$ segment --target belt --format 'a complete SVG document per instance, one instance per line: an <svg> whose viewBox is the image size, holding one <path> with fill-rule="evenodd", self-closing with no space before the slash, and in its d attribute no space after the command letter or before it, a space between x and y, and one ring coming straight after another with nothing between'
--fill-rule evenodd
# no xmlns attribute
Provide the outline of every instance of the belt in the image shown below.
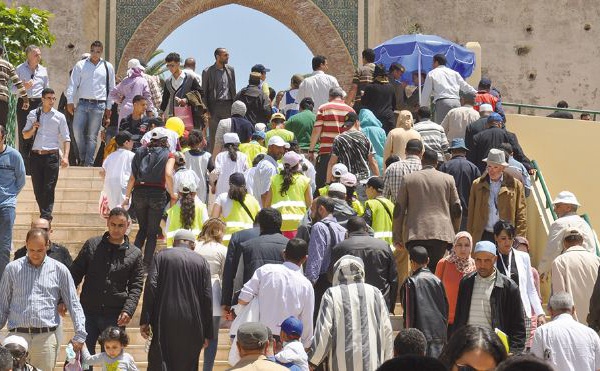
<svg viewBox="0 0 600 371"><path fill-rule="evenodd" d="M36 154L39 155L59 154L59 150L57 149L53 150L32 150L31 152Z"/></svg>
<svg viewBox="0 0 600 371"><path fill-rule="evenodd" d="M445 98L440 98L436 100L435 101L434 103L438 102L438 101L451 99L454 100L459 100L460 98L447 97Z"/></svg>
<svg viewBox="0 0 600 371"><path fill-rule="evenodd" d="M23 333L32 334L38 334L52 332L56 330L58 326L52 326L54 327L29 328L17 328L9 329L9 332Z"/></svg>
<svg viewBox="0 0 600 371"><path fill-rule="evenodd" d="M106 100L89 99L81 98L78 100L81 101L85 102L98 104L99 103L106 103Z"/></svg>

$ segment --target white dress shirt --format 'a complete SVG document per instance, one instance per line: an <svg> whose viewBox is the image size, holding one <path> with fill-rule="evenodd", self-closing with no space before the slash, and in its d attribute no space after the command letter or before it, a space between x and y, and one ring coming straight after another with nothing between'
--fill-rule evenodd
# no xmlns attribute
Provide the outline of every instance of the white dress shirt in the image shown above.
<svg viewBox="0 0 600 371"><path fill-rule="evenodd" d="M466 82L459 73L445 66L439 66L428 73L423 86L420 102L420 106L429 106L430 97L433 93L433 98L434 102L440 99L444 98L459 99L460 91L469 92L476 94L478 92Z"/></svg>
<svg viewBox="0 0 600 371"><path fill-rule="evenodd" d="M108 94L115 86L115 75L113 65L106 60L106 69L102 59L95 65L87 58L76 63L73 69L71 76L65 95L67 99L67 103L74 103L74 97L76 96L81 99L106 100L106 109L110 109L113 103L113 99ZM106 73L107 69L109 74L108 81L109 85L107 89L106 85Z"/></svg>
<svg viewBox="0 0 600 371"><path fill-rule="evenodd" d="M319 71L314 71L312 75L304 80L303 81L300 86L296 98L296 102L299 103L306 97L311 97L315 103L312 111L316 114L321 105L329 102L329 90L333 87L338 87L339 84L336 78L330 75L326 74L322 71L318 70Z"/></svg>
<svg viewBox="0 0 600 371"><path fill-rule="evenodd" d="M531 353L537 357L545 360L553 365L555 370L594 371L600 369L600 339L597 333L592 329L575 321L570 314L565 313L556 317L550 322L538 328L535 332L533 342L531 349Z"/></svg>
<svg viewBox="0 0 600 371"><path fill-rule="evenodd" d="M277 174L278 168L277 163L270 155L265 155L265 157L260 161L256 167L255 175L252 184L252 193L258 201L260 206L262 207L262 203L261 196L265 193L270 189L271 181L271 177Z"/></svg>
<svg viewBox="0 0 600 371"><path fill-rule="evenodd" d="M279 335L281 323L290 316L294 316L303 322L303 331L301 340L305 348L310 347L313 334L314 291L311 283L303 274L300 267L290 262L285 262L281 264L266 264L256 270L252 277L243 287L238 298L248 303L256 297L259 301L259 310L260 322L268 326L275 335Z"/></svg>
<svg viewBox="0 0 600 371"><path fill-rule="evenodd" d="M29 89L27 89L27 94L29 98L41 98L43 89L49 87L49 79L47 71L45 67L40 64L37 65L36 69L32 71L29 66L27 61L16 67L16 72L20 79L24 83L33 80L33 86ZM17 94L18 90L15 85L13 88L13 93Z"/></svg>
<svg viewBox="0 0 600 371"><path fill-rule="evenodd" d="M108 205L111 210L115 207L121 206L124 201L128 182L131 174L131 164L134 156L134 152L123 148L121 148L107 156L102 165L105 172L103 193L108 198Z"/></svg>

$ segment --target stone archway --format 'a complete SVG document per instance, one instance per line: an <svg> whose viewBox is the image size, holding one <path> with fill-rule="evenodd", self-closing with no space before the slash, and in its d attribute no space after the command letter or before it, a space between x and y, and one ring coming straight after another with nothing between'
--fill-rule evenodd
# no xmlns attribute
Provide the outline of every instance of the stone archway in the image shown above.
<svg viewBox="0 0 600 371"><path fill-rule="evenodd" d="M128 60L132 58L147 58L170 33L182 24L193 17L211 9L230 4L236 4L248 7L266 14L278 20L294 32L308 47L316 55L325 55L328 59L329 73L337 77L342 86L349 86L354 71L353 60L344 41L330 19L312 0L284 0L269 2L258 0L239 0L235 1L215 0L190 1L182 0L163 0L139 25L135 30L126 45L119 59L117 74L124 74ZM310 61L307 61L308 71L310 68Z"/></svg>

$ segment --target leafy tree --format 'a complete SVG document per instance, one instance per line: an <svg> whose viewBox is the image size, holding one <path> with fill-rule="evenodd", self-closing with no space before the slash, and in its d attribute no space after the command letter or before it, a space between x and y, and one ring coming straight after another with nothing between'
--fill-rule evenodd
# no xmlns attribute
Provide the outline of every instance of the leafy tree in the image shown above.
<svg viewBox="0 0 600 371"><path fill-rule="evenodd" d="M148 59L148 61L145 72L146 74L154 76L161 76L167 70L165 61L162 57L154 62L153 60L165 52L161 49L157 49L152 53Z"/></svg>
<svg viewBox="0 0 600 371"><path fill-rule="evenodd" d="M5 58L15 65L26 59L24 48L32 44L42 47L50 47L56 39L49 29L48 22L53 15L48 11L27 6L20 6L12 8L7 7L3 2L0 2L0 41L5 48Z"/></svg>

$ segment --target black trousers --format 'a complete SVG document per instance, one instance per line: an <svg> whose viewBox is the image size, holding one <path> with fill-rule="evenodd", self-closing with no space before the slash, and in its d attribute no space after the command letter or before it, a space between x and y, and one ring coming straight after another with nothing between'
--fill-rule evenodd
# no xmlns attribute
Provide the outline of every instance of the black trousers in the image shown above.
<svg viewBox="0 0 600 371"><path fill-rule="evenodd" d="M1 125L5 127L8 120L8 109L9 111L8 104L8 103L9 102L0 100L0 125Z"/></svg>
<svg viewBox="0 0 600 371"><path fill-rule="evenodd" d="M314 285L314 294L315 300L314 305L313 322L316 327L316 321L318 317L322 298L324 294L332 285L328 278L328 274L326 273L320 275Z"/></svg>
<svg viewBox="0 0 600 371"><path fill-rule="evenodd" d="M40 212L40 217L46 219L51 220L55 196L55 191L60 165L60 157L58 152L56 153L42 155L32 152L30 159L31 177L35 196Z"/></svg>
<svg viewBox="0 0 600 371"><path fill-rule="evenodd" d="M21 154L25 164L26 174L30 175L30 153L31 147L33 143L33 138L28 139L24 139L22 133L27 121L28 114L32 111L38 108L41 103L41 98L33 98L29 99L30 106L27 110L22 110L23 99L19 97L17 107L18 141L18 149Z"/></svg>
<svg viewBox="0 0 600 371"><path fill-rule="evenodd" d="M322 187L325 186L327 179L326 180L327 174L327 169L331 154L322 154L318 155L315 168L316 174L315 181L317 190Z"/></svg>
<svg viewBox="0 0 600 371"><path fill-rule="evenodd" d="M437 240L433 239L431 240L411 240L406 243L406 248L410 251L411 248L417 246L423 246L427 250L429 257L429 262L428 267L431 272L435 272L436 267L438 262L443 257L445 253L452 245L445 241Z"/></svg>

